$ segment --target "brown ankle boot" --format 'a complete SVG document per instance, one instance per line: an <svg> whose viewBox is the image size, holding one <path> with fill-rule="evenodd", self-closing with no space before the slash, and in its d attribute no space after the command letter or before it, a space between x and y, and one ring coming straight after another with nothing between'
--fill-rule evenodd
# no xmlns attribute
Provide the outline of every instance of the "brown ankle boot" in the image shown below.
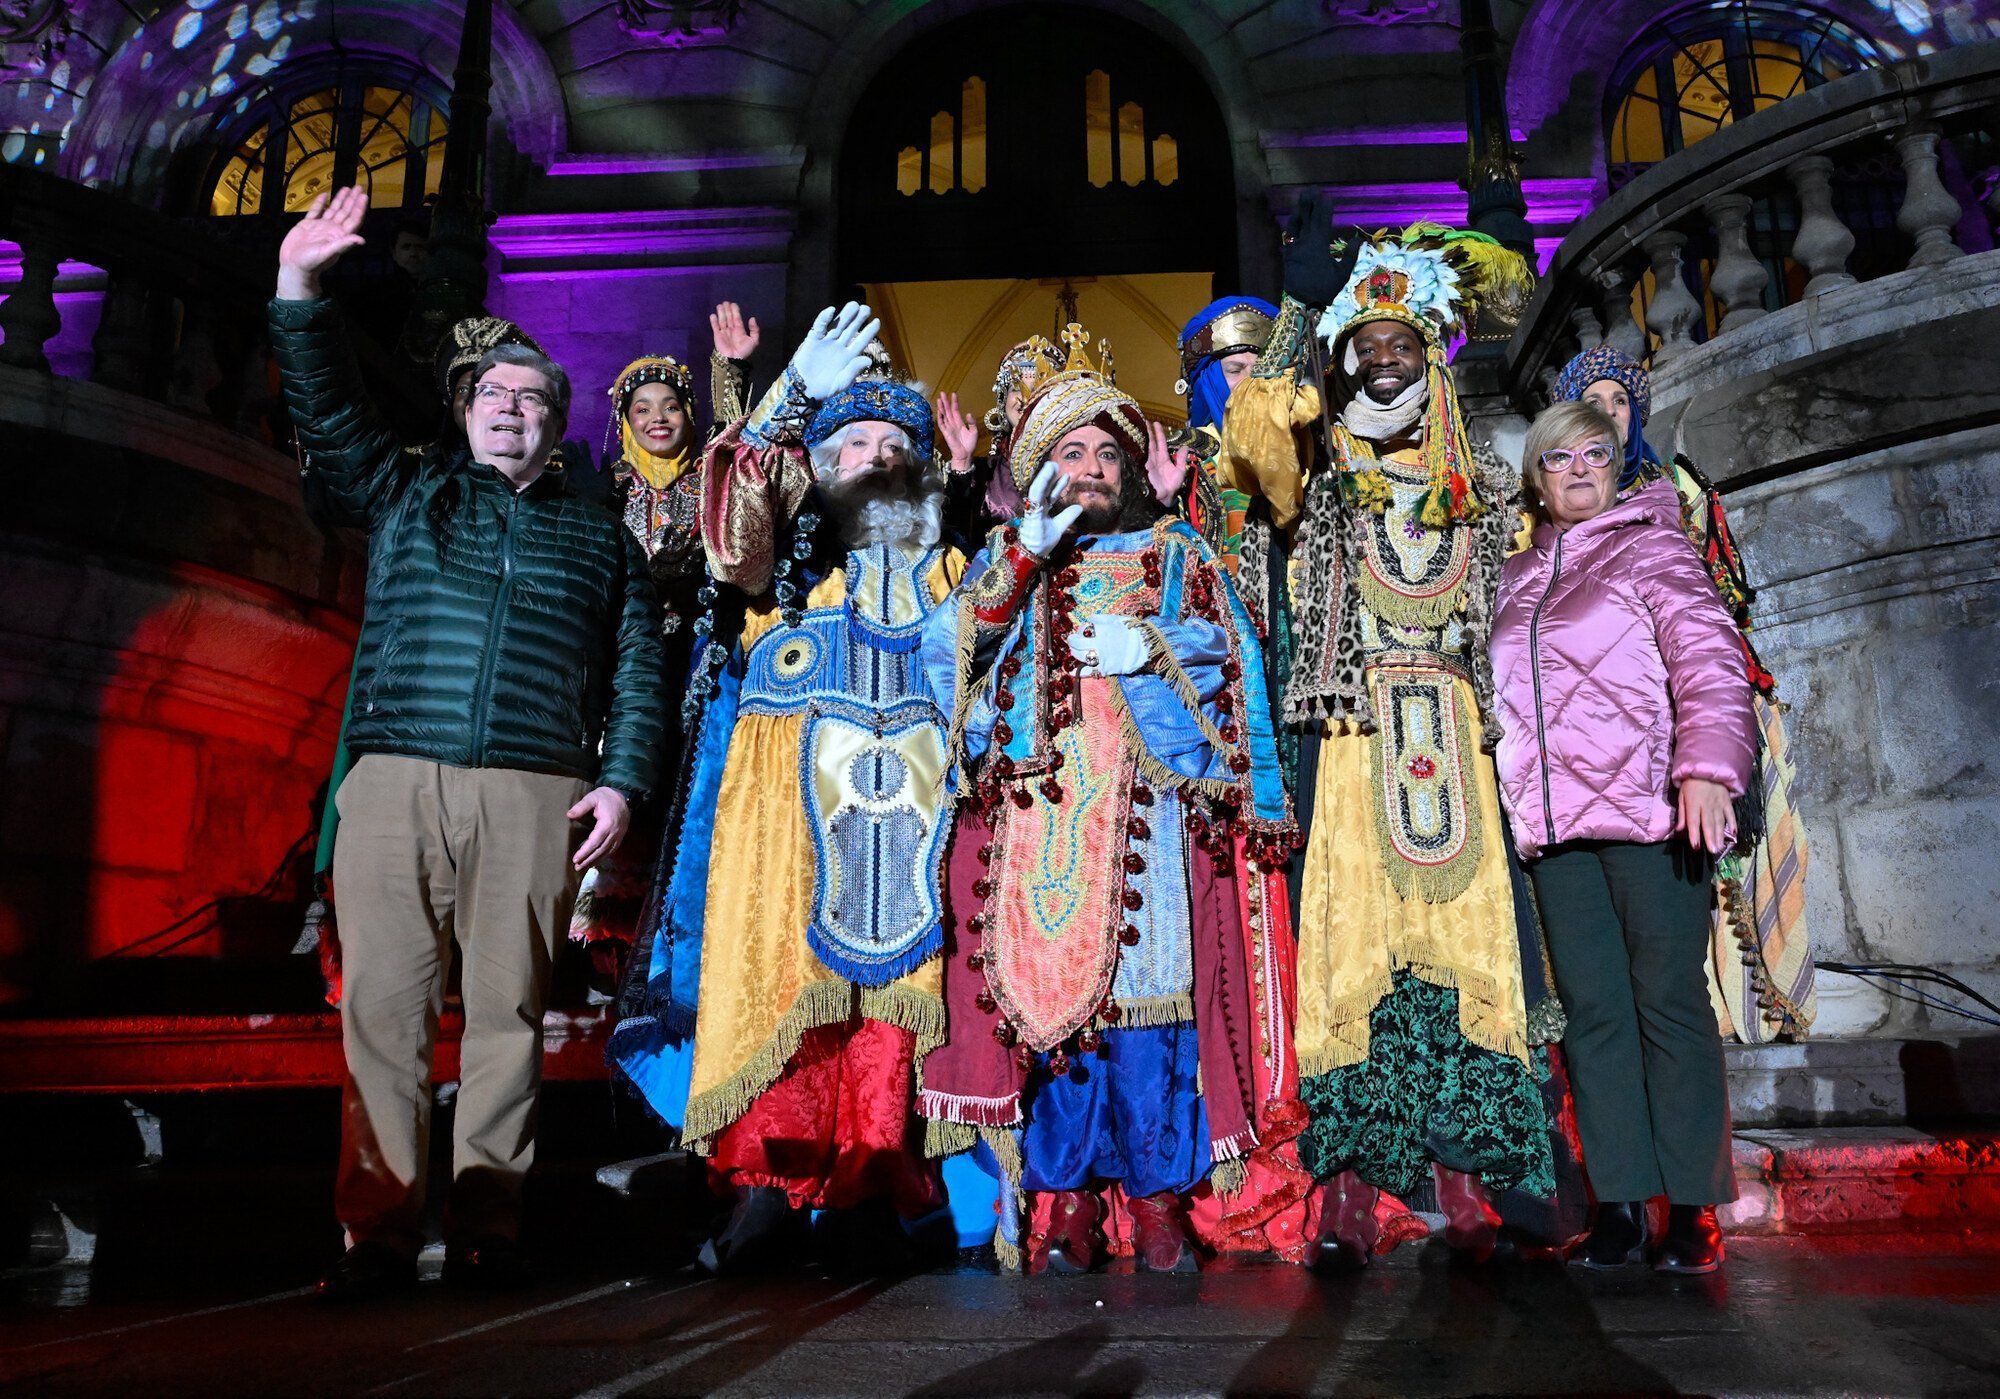
<svg viewBox="0 0 2000 1399"><path fill-rule="evenodd" d="M1135 1261L1140 1271L1170 1273L1194 1273L1199 1271L1199 1263L1193 1245L1187 1212L1179 1196L1172 1192L1161 1192L1148 1197L1128 1197L1128 1207L1132 1218Z"/></svg>
<svg viewBox="0 0 2000 1399"><path fill-rule="evenodd" d="M1345 1171L1326 1182L1322 1193L1320 1235L1312 1266L1315 1272L1326 1275L1359 1270L1369 1264L1381 1232L1375 1211L1380 1191L1351 1171Z"/></svg>
<svg viewBox="0 0 2000 1399"><path fill-rule="evenodd" d="M1452 1249L1474 1262L1485 1262L1493 1255L1501 1220L1491 1205L1486 1190L1476 1176L1452 1170L1433 1162L1433 1172L1440 1210L1446 1217L1445 1240Z"/></svg>
<svg viewBox="0 0 2000 1399"><path fill-rule="evenodd" d="M1051 1271L1061 1275L1086 1273L1096 1266L1102 1254L1104 1241L1100 1228L1102 1207L1096 1197L1087 1190L1053 1192L1048 1228L1045 1234L1031 1236L1025 1271L1032 1276Z"/></svg>

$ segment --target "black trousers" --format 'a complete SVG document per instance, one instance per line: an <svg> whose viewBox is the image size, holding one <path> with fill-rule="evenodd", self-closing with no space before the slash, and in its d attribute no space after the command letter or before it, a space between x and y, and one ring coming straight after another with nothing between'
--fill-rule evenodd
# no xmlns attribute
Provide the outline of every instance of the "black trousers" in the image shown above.
<svg viewBox="0 0 2000 1399"><path fill-rule="evenodd" d="M1735 1200L1724 1053L1706 985L1712 870L1711 860L1676 841L1658 844L1582 841L1553 847L1531 867L1557 984L1569 1023L1565 1042L1587 1172L1598 1200L1638 1202L1664 1193L1673 1204L1701 1205Z"/></svg>

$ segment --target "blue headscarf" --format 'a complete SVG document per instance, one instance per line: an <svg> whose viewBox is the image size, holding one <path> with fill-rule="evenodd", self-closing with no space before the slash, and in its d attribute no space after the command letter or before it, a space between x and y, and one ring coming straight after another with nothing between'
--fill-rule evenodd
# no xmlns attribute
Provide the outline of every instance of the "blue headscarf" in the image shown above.
<svg viewBox="0 0 2000 1399"><path fill-rule="evenodd" d="M1657 470L1663 465L1644 438L1643 425L1650 412L1650 377L1647 370L1608 344L1600 344L1577 355L1566 365L1557 379L1555 401L1579 401L1592 383L1611 379L1626 388L1632 410L1630 426L1625 439L1625 460L1620 474L1619 489L1627 490L1639 480L1648 463Z"/></svg>
<svg viewBox="0 0 2000 1399"><path fill-rule="evenodd" d="M1203 343L1207 332L1221 317L1234 310L1253 310L1274 322L1279 312L1275 305L1252 296L1233 296L1211 302L1188 321L1180 335L1184 382L1189 402L1189 428L1220 427L1229 396L1229 387L1218 360L1246 349L1263 349L1262 344L1230 343Z"/></svg>
<svg viewBox="0 0 2000 1399"><path fill-rule="evenodd" d="M916 455L928 462L934 454L934 424L930 405L920 391L902 382L864 378L826 400L807 423L804 435L808 447L817 447L842 428L859 421L884 421L901 427L909 434Z"/></svg>

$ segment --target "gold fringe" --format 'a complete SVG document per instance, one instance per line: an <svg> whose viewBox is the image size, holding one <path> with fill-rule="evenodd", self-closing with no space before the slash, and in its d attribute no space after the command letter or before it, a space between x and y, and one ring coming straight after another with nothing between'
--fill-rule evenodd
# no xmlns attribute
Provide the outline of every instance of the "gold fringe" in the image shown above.
<svg viewBox="0 0 2000 1399"><path fill-rule="evenodd" d="M1001 1173L1000 1189L1014 1192L1016 1211L1024 1237L1032 1228L1032 1217L1029 1202L1021 1187L1024 1165L1016 1131L1008 1128L982 1127L978 1129L979 1138L991 1149ZM1003 1270L1018 1273L1022 1271L1023 1261L1019 1247L1005 1239L996 1229L994 1245L997 1260Z"/></svg>
<svg viewBox="0 0 2000 1399"><path fill-rule="evenodd" d="M973 686L972 674L978 640L978 622L970 596L960 596L956 630L955 661L954 708L946 738L946 753L958 795L961 800L970 794L970 784L964 771L965 753L965 728L976 697L967 690ZM991 683L991 674L981 677L978 683L982 687ZM989 557L989 569L1001 566L998 560Z"/></svg>
<svg viewBox="0 0 2000 1399"><path fill-rule="evenodd" d="M1149 784L1171 790L1196 794L1220 801L1236 791L1236 783L1221 779L1190 777L1179 773L1168 767L1153 756L1146 746L1122 690L1114 687L1112 694L1118 710L1122 739L1134 756L1137 771Z"/></svg>
<svg viewBox="0 0 2000 1399"><path fill-rule="evenodd" d="M1390 587L1364 565L1356 570L1358 592L1363 603L1384 620L1399 626L1414 626L1429 629L1441 628L1465 609L1466 587L1470 577L1470 568L1449 591L1425 598L1413 598Z"/></svg>
<svg viewBox="0 0 2000 1399"><path fill-rule="evenodd" d="M877 988L860 988L841 978L825 978L806 985L770 1035L729 1079L689 1101L682 1133L684 1143L701 1143L718 1135L746 1113L753 1102L780 1077L810 1029L845 1022L859 1016L911 1031L917 1038L916 1057L918 1061L944 1041L945 1015L942 999L897 983Z"/></svg>
<svg viewBox="0 0 2000 1399"><path fill-rule="evenodd" d="M1116 1026L1107 1025L1099 1019L1093 1022L1099 1029L1120 1028L1154 1028L1167 1025L1186 1023L1194 1018L1191 993L1178 993L1173 995L1137 998L1116 1001L1122 1016Z"/></svg>
<svg viewBox="0 0 2000 1399"><path fill-rule="evenodd" d="M926 1159L936 1159L956 1155L974 1147L978 1139L978 1130L969 1124L939 1119L926 1119L925 1139L923 1150Z"/></svg>
<svg viewBox="0 0 2000 1399"><path fill-rule="evenodd" d="M1149 620L1139 620L1137 626L1147 643L1150 656L1160 676L1167 683L1198 725L1206 741L1219 753L1226 755L1233 750L1206 716L1198 691L1173 652L1165 637L1156 624Z"/></svg>
<svg viewBox="0 0 2000 1399"><path fill-rule="evenodd" d="M1213 1164L1209 1179L1216 1194L1225 1199L1239 1194L1248 1184L1248 1172L1246 1163L1239 1157Z"/></svg>

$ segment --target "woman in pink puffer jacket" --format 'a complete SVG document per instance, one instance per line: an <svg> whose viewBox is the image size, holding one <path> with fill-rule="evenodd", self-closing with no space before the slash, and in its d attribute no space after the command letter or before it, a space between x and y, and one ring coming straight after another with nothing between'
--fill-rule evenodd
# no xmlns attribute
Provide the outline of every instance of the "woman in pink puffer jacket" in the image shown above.
<svg viewBox="0 0 2000 1399"><path fill-rule="evenodd" d="M1518 851L1530 864L1558 988L1570 1023L1565 1041L1588 1174L1599 1202L1590 1234L1576 1256L1586 1265L1615 1266L1642 1256L1644 1201L1665 1193L1671 1222L1656 1266L1674 1272L1712 1272L1722 1255L1712 1206L1735 1198L1723 1056L1705 979L1713 856L1734 841L1732 799L1744 792L1757 756L1743 645L1702 563L1680 528L1678 495L1661 481L1617 498L1617 426L1588 403L1563 403L1536 418L1524 452L1528 484L1543 513L1531 546L1505 564L1491 640L1498 713L1505 729L1497 754L1503 797Z"/></svg>

